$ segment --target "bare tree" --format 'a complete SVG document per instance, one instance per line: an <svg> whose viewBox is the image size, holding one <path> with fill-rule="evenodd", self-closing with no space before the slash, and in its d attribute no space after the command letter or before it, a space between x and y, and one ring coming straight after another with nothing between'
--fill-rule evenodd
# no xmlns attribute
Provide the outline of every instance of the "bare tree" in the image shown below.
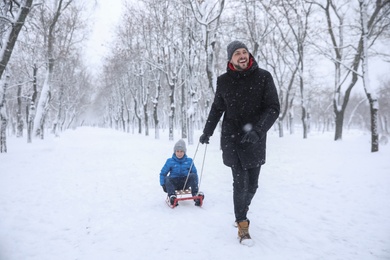
<svg viewBox="0 0 390 260"><path fill-rule="evenodd" d="M377 37L374 33L369 31L375 30L373 23L378 23L382 25L376 27L385 28L390 28L390 21L387 19L390 15L390 1L377 1L370 20L369 19L368 2L365 0L359 0L360 11L361 31L361 38L359 46L361 46L362 73L363 83L364 89L368 100L370 105L371 125L371 152L377 152L379 149L378 117L378 112L379 108L378 99L376 94L373 90L369 81L369 71L368 62L369 56L368 52L370 43L370 36Z"/></svg>
<svg viewBox="0 0 390 260"><path fill-rule="evenodd" d="M291 2L291 1L282 4L283 12L287 20L288 25L292 33L296 48L294 52L297 56L296 62L298 70L298 77L301 102L301 117L303 129L303 138L307 138L310 121L308 99L305 94L305 55L307 52L305 49L306 45L306 41L308 33L309 23L309 17L312 9L311 4L305 4L305 2L300 0Z"/></svg>
<svg viewBox="0 0 390 260"><path fill-rule="evenodd" d="M356 2L327 0L325 4L319 2L315 2L324 12L327 23L327 30L332 46L333 56L325 52L326 48L322 47L324 53L333 63L335 70L335 75L334 79L335 91L333 105L335 116L335 140L341 140L343 131L344 115L353 89L361 75L359 68L361 64L363 53L363 39L361 25L361 11L356 11ZM388 26L388 20L384 17L388 17L388 13L383 10L388 10L389 0L379 0L368 4L366 15L367 26L366 43L367 48L371 48L380 35Z"/></svg>
<svg viewBox="0 0 390 260"><path fill-rule="evenodd" d="M217 37L217 29L219 25L221 16L225 5L225 0L202 0L198 1L189 1L192 11L197 22L201 25L202 29L203 40L202 40L205 52L206 52L206 68L207 76L209 83L209 88L214 94L216 89L216 81L217 79L215 71L215 52Z"/></svg>
<svg viewBox="0 0 390 260"><path fill-rule="evenodd" d="M80 112L76 113L70 111L75 111L73 107L83 105L77 103L81 100L88 104L84 98L87 90L88 92L90 85L84 81L87 76L86 69L82 62L80 55L80 44L86 37L84 33L87 19L83 15L84 6L78 5L73 5L68 8L67 12L63 12L59 25L61 29L56 32L56 44L57 54L55 70L53 78L53 90L52 106L56 113L53 117L53 131L57 137L63 129L65 125L69 125Z"/></svg>
<svg viewBox="0 0 390 260"><path fill-rule="evenodd" d="M183 113L185 113L187 117L188 140L188 144L194 144L194 134L197 117L199 114L198 108L199 102L199 90L202 84L201 79L202 69L200 65L201 56L200 58L198 54L200 47L200 42L196 40L198 39L196 34L198 23L192 19L186 19L187 35L187 39L188 44L187 45L188 50L186 52L184 49L185 60L187 61L185 90L187 95L186 97L188 101L187 103L188 107L183 107Z"/></svg>
<svg viewBox="0 0 390 260"><path fill-rule="evenodd" d="M34 0L26 0L21 3L14 1L5 1L0 5L2 18L1 18L7 25L4 29L6 33L1 36L0 65L0 79L2 79L5 70L10 59L16 42L18 38L20 32L30 11L33 1ZM5 97L8 81L8 76L1 85L0 92L0 152L7 152L6 139L6 135L7 117L5 109ZM16 16L13 15L16 10L17 12ZM14 9L14 5L18 6Z"/></svg>
<svg viewBox="0 0 390 260"><path fill-rule="evenodd" d="M291 27L291 23L288 22L289 16L284 14L285 11L279 7L270 5L269 3L261 2L263 7L263 11L269 18L264 26L262 37L257 37L258 33L253 32L257 23L250 25L252 38L254 43L256 53L257 51L258 60L263 62L271 71L277 86L278 86L279 98L281 106L281 112L278 121L279 136L283 138L284 134L283 126L285 119L288 118L288 126L292 135L294 128L294 113L293 108L294 103L296 79L300 65L299 60L299 56L297 56L297 40L294 36L294 31Z"/></svg>
<svg viewBox="0 0 390 260"><path fill-rule="evenodd" d="M60 0L53 2L53 0L48 0L48 4L50 4L50 7L46 5L41 5L41 21L44 28L48 27L47 31L47 35L45 35L47 41L46 44L47 57L46 72L46 76L42 88L36 111L34 122L34 129L33 131L35 136L39 136L42 140L44 137L44 128L46 116L49 109L49 104L52 97L51 89L52 87L52 82L55 60L55 47L57 24L59 18L64 10L66 10L73 1L74 0ZM53 13L50 11L53 10Z"/></svg>

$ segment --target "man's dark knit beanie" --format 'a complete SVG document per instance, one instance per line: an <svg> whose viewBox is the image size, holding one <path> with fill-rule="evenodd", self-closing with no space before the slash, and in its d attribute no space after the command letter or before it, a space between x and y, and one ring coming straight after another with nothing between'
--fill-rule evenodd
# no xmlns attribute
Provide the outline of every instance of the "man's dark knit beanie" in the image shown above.
<svg viewBox="0 0 390 260"><path fill-rule="evenodd" d="M247 46L243 43L239 41L236 40L236 41L231 42L227 47L227 53L228 61L230 61L234 52L235 51L240 48L245 48L249 53Z"/></svg>

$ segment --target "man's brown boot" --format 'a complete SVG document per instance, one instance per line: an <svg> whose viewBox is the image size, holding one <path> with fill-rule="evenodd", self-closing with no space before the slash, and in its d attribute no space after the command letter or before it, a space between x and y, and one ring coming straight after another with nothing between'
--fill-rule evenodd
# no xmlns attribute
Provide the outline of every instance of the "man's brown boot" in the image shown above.
<svg viewBox="0 0 390 260"><path fill-rule="evenodd" d="M249 226L250 222L249 220L245 220L243 221L237 222L238 232L238 237L241 244L244 244L249 246L253 245L253 242L249 233Z"/></svg>

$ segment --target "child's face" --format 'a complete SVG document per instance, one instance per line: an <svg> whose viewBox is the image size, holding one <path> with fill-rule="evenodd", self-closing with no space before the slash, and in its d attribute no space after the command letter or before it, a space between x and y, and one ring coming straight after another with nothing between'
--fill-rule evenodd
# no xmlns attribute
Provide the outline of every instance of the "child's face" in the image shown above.
<svg viewBox="0 0 390 260"><path fill-rule="evenodd" d="M177 150L176 152L175 150L175 154L177 158L181 159L184 155L185 154L184 151L180 150Z"/></svg>

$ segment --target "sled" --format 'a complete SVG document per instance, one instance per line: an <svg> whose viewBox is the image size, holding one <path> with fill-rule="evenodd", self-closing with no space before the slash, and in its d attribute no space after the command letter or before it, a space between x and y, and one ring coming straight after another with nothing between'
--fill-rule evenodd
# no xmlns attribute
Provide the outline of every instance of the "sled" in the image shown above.
<svg viewBox="0 0 390 260"><path fill-rule="evenodd" d="M168 196L166 197L166 201L167 205L171 208L175 208L178 204L179 201L191 200L194 201L195 199L199 199L200 200L200 204L199 206L200 208L203 204L204 194L201 192L197 193L199 194L195 196L192 196L192 194L191 189L186 189L184 190L176 190L175 192L177 197L175 200L173 205L170 204L170 201Z"/></svg>

